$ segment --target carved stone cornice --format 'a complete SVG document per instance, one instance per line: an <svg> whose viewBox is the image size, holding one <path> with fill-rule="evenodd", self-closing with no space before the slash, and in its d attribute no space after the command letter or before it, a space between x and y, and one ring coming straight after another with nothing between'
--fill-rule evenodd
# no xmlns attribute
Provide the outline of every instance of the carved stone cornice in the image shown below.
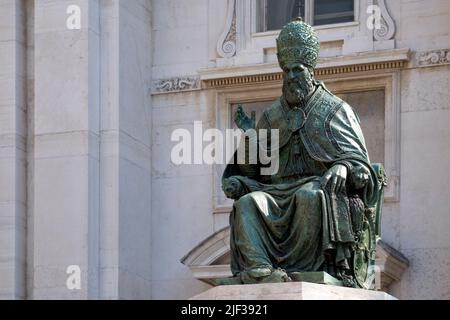
<svg viewBox="0 0 450 320"><path fill-rule="evenodd" d="M236 9L235 11L236 4L236 0L228 0L228 4L226 24L217 44L217 52L220 57L224 58L228 58L233 57L236 53Z"/></svg>
<svg viewBox="0 0 450 320"><path fill-rule="evenodd" d="M199 77L195 76L190 77L179 77L166 79L162 79L154 81L152 89L152 94L159 94L179 92L197 90L201 90L201 85Z"/></svg>
<svg viewBox="0 0 450 320"><path fill-rule="evenodd" d="M381 288L386 289L393 283L400 281L404 272L409 266L409 261L403 254L381 241L379 241L377 245L376 260L376 264L379 269L381 273Z"/></svg>
<svg viewBox="0 0 450 320"><path fill-rule="evenodd" d="M374 28L374 39L377 41L381 41L390 40L394 38L396 31L396 26L394 21L388 10L386 5L385 0L375 0L374 3L380 8L381 14L381 28L378 29Z"/></svg>
<svg viewBox="0 0 450 320"><path fill-rule="evenodd" d="M314 71L317 78L333 75L338 75L362 72L367 72L381 70L403 69L406 61L392 61L390 62L385 62L365 64L348 66L338 67L319 68ZM279 82L281 83L282 79L282 72L277 73L257 75L241 76L218 79L205 80L206 88L224 87L242 85L264 83L272 81Z"/></svg>
<svg viewBox="0 0 450 320"><path fill-rule="evenodd" d="M416 62L418 66L428 66L435 65L446 64L450 63L450 49L442 49L440 50L435 50L420 52L416 53Z"/></svg>
<svg viewBox="0 0 450 320"><path fill-rule="evenodd" d="M380 72L404 68L407 64L410 58L410 53L409 49L397 49L395 50L390 50L332 58L320 59L317 67L315 71L316 76L320 79L326 78L341 77L348 74L354 74L368 72ZM280 69L276 63L248 66L221 68L209 69L200 71L200 76L205 88L210 88L229 87L247 85L256 85L261 83L274 82L282 82L282 74Z"/></svg>

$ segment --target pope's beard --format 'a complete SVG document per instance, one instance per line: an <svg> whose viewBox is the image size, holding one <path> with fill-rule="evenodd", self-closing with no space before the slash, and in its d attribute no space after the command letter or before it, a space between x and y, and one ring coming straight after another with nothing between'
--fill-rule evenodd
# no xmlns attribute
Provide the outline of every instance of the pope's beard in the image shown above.
<svg viewBox="0 0 450 320"><path fill-rule="evenodd" d="M315 88L312 83L295 80L285 80L283 86L283 94L285 98L289 105L294 106L303 105L310 92Z"/></svg>

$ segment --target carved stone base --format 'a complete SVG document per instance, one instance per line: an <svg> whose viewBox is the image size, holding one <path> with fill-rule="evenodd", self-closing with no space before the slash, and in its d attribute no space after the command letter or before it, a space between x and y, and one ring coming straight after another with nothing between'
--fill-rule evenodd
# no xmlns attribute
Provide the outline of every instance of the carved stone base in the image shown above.
<svg viewBox="0 0 450 320"><path fill-rule="evenodd" d="M372 291L335 286L304 282L290 282L288 283L278 283L247 285L233 285L216 287L196 296L192 297L191 300L396 300L396 298L383 292L377 291Z"/></svg>

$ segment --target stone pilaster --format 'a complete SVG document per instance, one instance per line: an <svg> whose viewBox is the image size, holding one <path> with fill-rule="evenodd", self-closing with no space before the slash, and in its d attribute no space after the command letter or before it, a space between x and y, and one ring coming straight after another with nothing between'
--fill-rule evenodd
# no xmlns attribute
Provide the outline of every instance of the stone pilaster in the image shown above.
<svg viewBox="0 0 450 320"><path fill-rule="evenodd" d="M151 16L151 1L102 0L101 21L102 30L101 37L101 102L100 214L100 298L105 299L149 299L151 295L151 169L151 118L150 99L152 43Z"/></svg>
<svg viewBox="0 0 450 320"><path fill-rule="evenodd" d="M82 299L98 297L99 283L99 141L100 115L100 20L98 0L36 0L34 33L35 45L35 100L34 129L34 158L33 247L32 261L33 265L32 288L32 297L38 299L67 298ZM69 290L66 284L68 277L67 268L73 265L80 267L81 286L79 290ZM75 6L79 9L81 21L80 29L71 29L67 27L67 21L73 12L67 13L68 6Z"/></svg>
<svg viewBox="0 0 450 320"><path fill-rule="evenodd" d="M0 72L0 245L0 299L20 299L26 296L26 206L26 157L25 153L26 147L26 114L27 104L26 91L26 71L25 2L21 0L1 0L0 5L0 59L1 63Z"/></svg>

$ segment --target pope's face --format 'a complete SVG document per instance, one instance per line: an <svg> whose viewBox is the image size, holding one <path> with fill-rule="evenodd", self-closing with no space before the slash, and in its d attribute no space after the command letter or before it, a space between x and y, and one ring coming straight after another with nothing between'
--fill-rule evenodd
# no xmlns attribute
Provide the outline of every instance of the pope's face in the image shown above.
<svg viewBox="0 0 450 320"><path fill-rule="evenodd" d="M283 71L283 93L285 98L290 105L298 105L303 103L305 99L314 87L312 75L307 67L300 63L294 63L290 64L282 65Z"/></svg>

